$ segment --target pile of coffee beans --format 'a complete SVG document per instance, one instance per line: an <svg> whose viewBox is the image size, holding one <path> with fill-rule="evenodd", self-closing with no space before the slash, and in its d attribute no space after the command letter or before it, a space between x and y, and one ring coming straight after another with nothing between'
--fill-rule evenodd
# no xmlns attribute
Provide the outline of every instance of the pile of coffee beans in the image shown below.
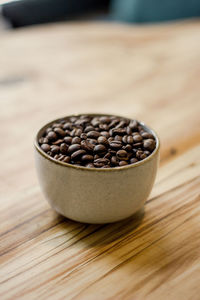
<svg viewBox="0 0 200 300"><path fill-rule="evenodd" d="M67 163L80 166L84 166L90 168L109 168L120 167L135 163L144 159L150 155L154 150L156 146L156 142L154 136L145 130L143 126L136 121L114 116L94 116L82 115L80 116L75 116L60 120L48 127L43 136L39 140L39 144L42 150L55 159Z"/></svg>

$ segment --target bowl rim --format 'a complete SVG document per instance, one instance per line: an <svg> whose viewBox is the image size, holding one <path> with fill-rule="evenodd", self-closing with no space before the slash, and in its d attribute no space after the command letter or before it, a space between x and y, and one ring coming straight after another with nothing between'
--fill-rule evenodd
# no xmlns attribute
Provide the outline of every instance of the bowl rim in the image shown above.
<svg viewBox="0 0 200 300"><path fill-rule="evenodd" d="M47 159L53 163L60 165L60 166L72 168L78 170L82 170L94 172L113 172L125 170L136 167L138 167L152 159L158 152L160 148L160 140L157 134L152 128L148 126L143 122L136 119L125 117L119 116L119 115L103 113L78 113L80 114L75 114L69 115L55 119L47 123L40 128L35 137L34 142L34 146L38 153L42 155L45 159ZM39 139L46 128L47 128L52 124L57 122L61 120L64 120L71 117L75 117L84 116L82 115L94 117L103 116L113 116L121 118L125 118L131 120L135 120L141 125L150 133L153 135L156 141L156 147L152 153L146 158L142 160L135 163L124 166L105 168L90 168L83 166L79 166L59 161L50 156L42 150L38 143Z"/></svg>

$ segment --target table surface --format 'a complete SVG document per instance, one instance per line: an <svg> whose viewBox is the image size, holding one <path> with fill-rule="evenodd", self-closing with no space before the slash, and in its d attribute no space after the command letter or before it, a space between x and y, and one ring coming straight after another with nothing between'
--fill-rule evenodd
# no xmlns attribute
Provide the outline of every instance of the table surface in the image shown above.
<svg viewBox="0 0 200 300"><path fill-rule="evenodd" d="M0 82L1 124L0 128L1 140L0 184L1 194L0 217L0 299L68 299L93 300L112 299L133 300L154 299L199 300L200 288L200 199L199 195L200 179L200 21L194 21L155 26L139 27L115 24L95 23L71 23L33 27L0 34ZM153 190L146 204L144 217L140 216L114 224L100 225L90 225L78 223L65 219L52 210L46 202L38 184L34 167L33 148L33 139L37 130L49 120L65 115L84 112L96 112L118 114L143 120L158 132L162 143L160 167Z"/></svg>

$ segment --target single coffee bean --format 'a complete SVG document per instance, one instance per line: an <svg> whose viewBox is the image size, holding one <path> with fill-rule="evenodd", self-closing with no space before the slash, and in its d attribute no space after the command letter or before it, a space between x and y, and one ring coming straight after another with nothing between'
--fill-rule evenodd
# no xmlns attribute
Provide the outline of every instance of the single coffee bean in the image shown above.
<svg viewBox="0 0 200 300"><path fill-rule="evenodd" d="M128 135L130 136L127 136L127 143L129 144L133 144L134 140L132 136Z"/></svg>
<svg viewBox="0 0 200 300"><path fill-rule="evenodd" d="M53 123L52 128L62 128L62 124L58 123Z"/></svg>
<svg viewBox="0 0 200 300"><path fill-rule="evenodd" d="M66 133L63 129L59 128L55 128L54 131L56 134L62 137L63 137L67 134Z"/></svg>
<svg viewBox="0 0 200 300"><path fill-rule="evenodd" d="M81 148L89 152L92 152L94 148L94 143L93 145L90 141L86 140L82 140L81 143Z"/></svg>
<svg viewBox="0 0 200 300"><path fill-rule="evenodd" d="M110 163L111 162L107 159L103 158L99 158L99 159L94 160L94 166L99 168L104 166L105 165L109 165Z"/></svg>
<svg viewBox="0 0 200 300"><path fill-rule="evenodd" d="M117 166L119 163L119 161L117 157L116 156L112 156L111 159L111 164L115 166Z"/></svg>
<svg viewBox="0 0 200 300"><path fill-rule="evenodd" d="M87 137L90 138L92 138L97 139L100 135L100 133L96 131L91 131L87 133Z"/></svg>
<svg viewBox="0 0 200 300"><path fill-rule="evenodd" d="M118 124L120 120L117 118L118 119L113 119L111 122L108 126L109 128L113 128L114 127Z"/></svg>
<svg viewBox="0 0 200 300"><path fill-rule="evenodd" d="M99 124L99 129L103 131L109 130L109 128L107 124Z"/></svg>
<svg viewBox="0 0 200 300"><path fill-rule="evenodd" d="M119 141L121 142L122 140L122 136L118 135L117 134L114 138L114 140Z"/></svg>
<svg viewBox="0 0 200 300"><path fill-rule="evenodd" d="M49 133L48 131L47 137L49 141L55 141L57 139L57 135L54 131L50 131Z"/></svg>
<svg viewBox="0 0 200 300"><path fill-rule="evenodd" d="M78 150L76 151L71 154L71 158L72 160L76 160L80 158L80 157L86 153L86 151L84 150Z"/></svg>
<svg viewBox="0 0 200 300"><path fill-rule="evenodd" d="M80 144L73 144L71 145L70 145L68 149L68 153L72 153L77 151L80 150L81 147Z"/></svg>
<svg viewBox="0 0 200 300"><path fill-rule="evenodd" d="M60 147L56 145L52 145L51 148L52 153L54 154L58 154L60 150Z"/></svg>
<svg viewBox="0 0 200 300"><path fill-rule="evenodd" d="M73 137L78 136L76 137L80 137L81 133L82 135L82 130L79 128L74 128L71 132L70 136L71 135Z"/></svg>
<svg viewBox="0 0 200 300"><path fill-rule="evenodd" d="M46 152L50 151L50 147L49 144L43 144L42 143L41 148L44 152Z"/></svg>
<svg viewBox="0 0 200 300"><path fill-rule="evenodd" d="M64 137L64 142L68 144L69 145L70 145L72 141L72 137L68 136L69 137Z"/></svg>
<svg viewBox="0 0 200 300"><path fill-rule="evenodd" d="M155 140L151 139L147 139L145 140L144 140L143 144L144 148L150 151L153 151L155 149L156 143L155 145Z"/></svg>
<svg viewBox="0 0 200 300"><path fill-rule="evenodd" d="M60 152L63 154L67 154L68 148L69 147L66 143L62 143L60 146Z"/></svg>
<svg viewBox="0 0 200 300"><path fill-rule="evenodd" d="M110 117L104 116L103 116L99 118L99 120L102 124L103 123L109 124L110 122Z"/></svg>
<svg viewBox="0 0 200 300"><path fill-rule="evenodd" d="M107 152L104 156L104 158L110 159L111 157L111 153Z"/></svg>
<svg viewBox="0 0 200 300"><path fill-rule="evenodd" d="M71 160L69 156L65 156L65 159L64 157L63 162L68 163L70 163L70 159Z"/></svg>
<svg viewBox="0 0 200 300"><path fill-rule="evenodd" d="M138 162L138 159L134 158L131 158L130 161L131 164Z"/></svg>
<svg viewBox="0 0 200 300"><path fill-rule="evenodd" d="M106 151L106 147L102 144L97 144L99 145L95 145L94 150L94 152L98 154L99 153L105 152Z"/></svg>
<svg viewBox="0 0 200 300"><path fill-rule="evenodd" d="M70 131L66 129L65 132L66 136L70 136L71 135L71 131Z"/></svg>
<svg viewBox="0 0 200 300"><path fill-rule="evenodd" d="M142 135L137 134L139 135L134 135L133 137L134 143L137 143L142 141L143 140L141 136Z"/></svg>
<svg viewBox="0 0 200 300"><path fill-rule="evenodd" d="M89 163L85 165L86 167L90 168L94 168L94 164L93 163Z"/></svg>
<svg viewBox="0 0 200 300"><path fill-rule="evenodd" d="M94 127L98 127L98 126L100 122L98 118L96 117L94 117L91 122L92 126Z"/></svg>
<svg viewBox="0 0 200 300"><path fill-rule="evenodd" d="M72 123L68 122L67 122L63 125L63 129L66 130L67 129L68 130L72 130L73 126L72 128Z"/></svg>
<svg viewBox="0 0 200 300"><path fill-rule="evenodd" d="M82 140L86 140L87 138L87 134L86 133L82 133L80 136L80 137Z"/></svg>
<svg viewBox="0 0 200 300"><path fill-rule="evenodd" d="M148 156L144 153L140 155L140 160L142 160L146 158Z"/></svg>
<svg viewBox="0 0 200 300"><path fill-rule="evenodd" d="M104 136L108 139L110 136L109 132L105 131L101 131L101 136Z"/></svg>
<svg viewBox="0 0 200 300"><path fill-rule="evenodd" d="M108 143L108 141L106 137L104 136L99 136L97 140L99 144L102 144L107 145Z"/></svg>
<svg viewBox="0 0 200 300"><path fill-rule="evenodd" d="M91 120L88 118L82 118L84 119L80 119L76 120L75 125L79 126L83 126Z"/></svg>
<svg viewBox="0 0 200 300"><path fill-rule="evenodd" d="M60 161L62 161L65 157L65 155L61 155L58 159ZM54 158L55 158L55 157L54 156Z"/></svg>
<svg viewBox="0 0 200 300"><path fill-rule="evenodd" d="M59 139L51 143L54 145L59 145L65 141L63 139Z"/></svg>
<svg viewBox="0 0 200 300"><path fill-rule="evenodd" d="M133 131L134 129L134 131L138 129L138 122L136 120L132 120L133 121L130 121L129 126Z"/></svg>
<svg viewBox="0 0 200 300"><path fill-rule="evenodd" d="M130 135L132 134L132 129L128 126L126 129L127 134Z"/></svg>
<svg viewBox="0 0 200 300"><path fill-rule="evenodd" d="M136 156L139 160L140 158L140 157L143 153L143 151L142 150L138 150L136 153Z"/></svg>
<svg viewBox="0 0 200 300"><path fill-rule="evenodd" d="M57 153L54 157L55 159L59 159L60 155L58 154Z"/></svg>
<svg viewBox="0 0 200 300"><path fill-rule="evenodd" d="M133 144L134 149L135 148L138 148L142 146L142 143L137 143Z"/></svg>
<svg viewBox="0 0 200 300"><path fill-rule="evenodd" d="M127 152L124 150L119 150L119 152L118 150L116 154L118 159L123 160L127 160L128 158Z"/></svg>
<svg viewBox="0 0 200 300"><path fill-rule="evenodd" d="M128 144L124 146L123 145L122 149L128 152L131 152L132 150L132 146L129 144Z"/></svg>
<svg viewBox="0 0 200 300"><path fill-rule="evenodd" d="M123 166L128 165L128 162L124 161L120 161L119 164L119 166Z"/></svg>
<svg viewBox="0 0 200 300"><path fill-rule="evenodd" d="M125 135L122 137L122 141L125 145L127 142L128 135Z"/></svg>
<svg viewBox="0 0 200 300"><path fill-rule="evenodd" d="M87 126L84 131L86 133L91 132L89 131L94 131L94 127L92 126Z"/></svg>
<svg viewBox="0 0 200 300"><path fill-rule="evenodd" d="M46 130L46 134L48 134L51 130L52 132L52 128L50 127L49 126Z"/></svg>
<svg viewBox="0 0 200 300"><path fill-rule="evenodd" d="M86 154L81 157L81 161L85 162L89 162L93 161L94 157L91 155Z"/></svg>
<svg viewBox="0 0 200 300"><path fill-rule="evenodd" d="M116 127L116 129L121 128L123 128L126 124L126 122L122 120L123 121L120 121L118 125L116 125L115 129Z"/></svg>
<svg viewBox="0 0 200 300"><path fill-rule="evenodd" d="M77 137L73 137L72 140L72 142L70 143L75 144L80 144L81 142L81 138Z"/></svg>
<svg viewBox="0 0 200 300"><path fill-rule="evenodd" d="M39 144L48 144L49 143L48 138L44 137L43 137L39 139Z"/></svg>
<svg viewBox="0 0 200 300"><path fill-rule="evenodd" d="M121 149L122 145L123 144L119 141L112 140L114 141L111 141L109 145L110 145L110 148L116 150Z"/></svg>
<svg viewBox="0 0 200 300"><path fill-rule="evenodd" d="M143 152L147 155L145 156L148 156L150 155L150 152L147 150Z"/></svg>
<svg viewBox="0 0 200 300"><path fill-rule="evenodd" d="M147 132L142 132L141 135L144 139L154 139L154 136L151 134Z"/></svg>

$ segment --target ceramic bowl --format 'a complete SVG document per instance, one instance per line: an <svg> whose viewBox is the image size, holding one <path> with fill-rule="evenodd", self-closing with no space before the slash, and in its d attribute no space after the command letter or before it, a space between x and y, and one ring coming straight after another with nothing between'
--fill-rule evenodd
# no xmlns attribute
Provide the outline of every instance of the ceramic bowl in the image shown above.
<svg viewBox="0 0 200 300"><path fill-rule="evenodd" d="M57 121L56 119L40 129L35 140L35 151L36 167L40 185L49 204L59 213L70 219L81 222L97 224L115 222L129 217L144 207L144 204L152 189L155 180L159 159L159 140L154 131L141 122L139 122L145 129L155 137L156 141L156 147L152 154L145 159L136 163L121 167L100 169L94 168L89 168L68 164L54 159L41 150L38 141L48 126ZM90 114L94 117L99 115Z"/></svg>

